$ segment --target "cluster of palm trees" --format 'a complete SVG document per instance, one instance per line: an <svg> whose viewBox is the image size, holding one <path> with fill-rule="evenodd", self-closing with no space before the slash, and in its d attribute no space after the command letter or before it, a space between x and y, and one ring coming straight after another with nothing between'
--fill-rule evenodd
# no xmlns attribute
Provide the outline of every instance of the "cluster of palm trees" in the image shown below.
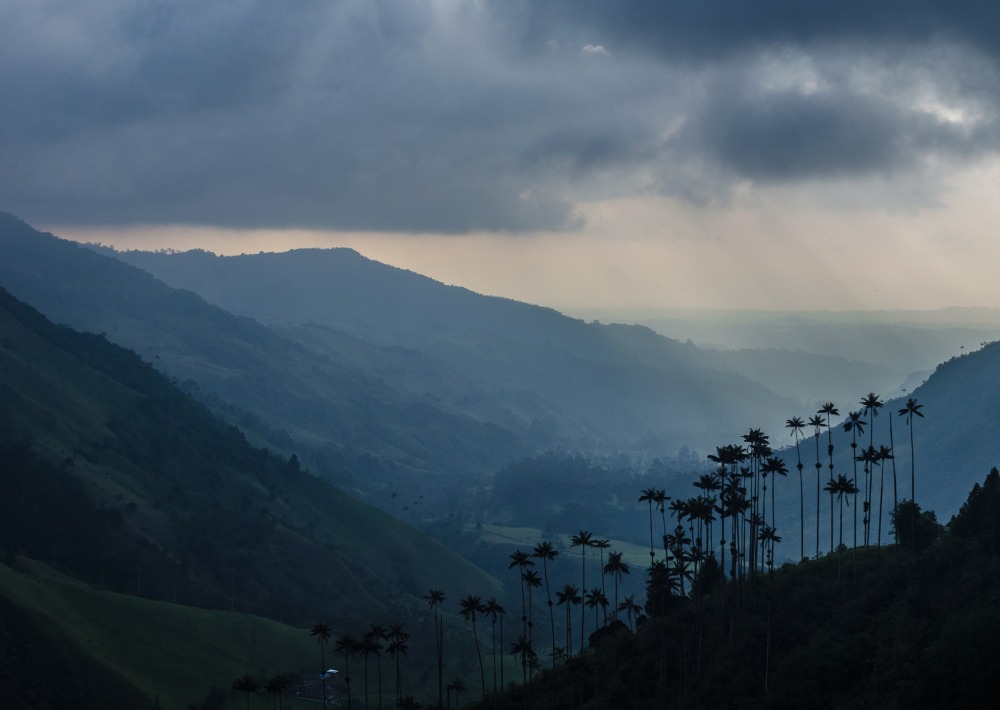
<svg viewBox="0 0 1000 710"><path fill-rule="evenodd" d="M703 571L726 579L739 580L773 570L776 544L782 541L777 531L777 483L790 472L783 459L775 454L768 436L758 429L750 429L740 443L719 447L708 457L718 468L701 476L694 484L699 493L687 499L672 499L661 488L642 489L638 502L647 504L649 527L649 557L646 612L657 615L668 598L688 596ZM610 550L611 542L582 529L571 537L569 549L579 549L581 585L566 584L552 594L548 565L560 555L559 546L551 541L538 542L531 551L518 549L509 555L508 569L517 573L521 602L520 627L508 651L521 667L521 680L526 686L540 667L533 596L544 591L548 613L548 642L551 667L584 656L586 649L588 609L593 611L593 630L615 624L632 631L644 608L630 594L619 600L619 585L630 569L621 552ZM888 429L888 445L875 446L875 419L885 403L873 392L861 400L859 409L849 412L841 426L851 437L851 475L836 472L832 431L840 410L832 403L826 403L806 422L795 416L785 423L794 441L799 482L800 557L805 559L805 481L801 445L810 426L815 442L816 498L816 556L822 553L820 522L821 494L824 489L830 496L830 551L844 545L843 507L854 505L854 548L858 548L857 497L862 493L863 545L881 545L886 464L892 461L893 507L899 504L893 451L894 439L891 416ZM364 658L365 703L368 707L368 661L374 655L377 665L380 709L382 700L381 653L388 652L395 662L396 704L413 708L412 697L401 694L400 658L407 654L409 635L400 624L386 628L375 624L359 638L346 634L335 641L335 650L343 653L348 709L352 702L350 663L352 655ZM504 619L507 612L496 599L469 594L459 600L457 613L470 625L480 672L480 688L484 704L488 695L487 673L480 636L480 624L489 623L493 696L504 688ZM468 690L460 676L445 684L444 591L431 588L424 598L432 614L436 655L438 706L450 708L451 698ZM911 467L911 501L915 490L915 467L913 461L913 420L924 416L919 403L911 397L898 412L910 429ZM601 585L587 589L588 550L597 551ZM332 633L326 624L316 624L310 633L319 640L324 671L324 648ZM564 607L565 636L561 644L557 638L556 607ZM660 513L662 557L654 541L654 512ZM579 645L574 649L573 607L579 606ZM835 537L834 501L839 504L840 538ZM820 436L826 430L826 486ZM867 448L858 443L867 428L869 439ZM613 581L613 603L608 595L608 577ZM667 512L676 523L668 530ZM881 475L876 488L876 467ZM865 479L859 481L859 464Z"/></svg>
<svg viewBox="0 0 1000 710"><path fill-rule="evenodd" d="M556 544L550 541L543 541L536 544L531 552L520 550L511 553L508 568L517 571L521 600L520 631L509 647L509 652L521 666L521 683L528 684L540 664L535 637L534 594L544 586L549 620L550 655L552 668L573 656L573 632L571 608L581 606L579 653L583 653L587 627L585 613L587 608L594 609L595 627L608 622L607 577L611 577L614 584L613 618L617 619L618 612L626 612L630 627L641 608L632 594L619 601L619 586L623 576L630 573L629 565L623 560L623 553L610 551L605 564L604 553L610 546L610 541L596 538L585 530L572 537L571 546L581 550L581 588L566 584L563 590L552 593L549 575L549 563L561 554ZM485 600L474 594L469 594L459 600L458 613L471 627L480 673L480 688L484 704L488 693L487 675L480 637L479 622L489 622L492 692L495 696L505 687L504 634L506 610L494 596ZM442 604L447 600L442 590L432 588L424 598L434 615L439 704L441 703L444 669ZM589 547L600 551L601 585L581 594L580 589L586 589L586 551ZM557 643L555 606L566 606L566 644L562 646ZM451 691L462 692L466 689L457 677L447 686L449 703ZM540 563L542 574L536 569L536 561Z"/></svg>
<svg viewBox="0 0 1000 710"><path fill-rule="evenodd" d="M283 674L278 674L263 682L259 680L252 674L245 674L234 681L232 689L239 693L245 693L247 710L249 710L251 696L259 694L263 690L272 700L273 707L280 708L283 695L291 685L291 679Z"/></svg>
<svg viewBox="0 0 1000 710"><path fill-rule="evenodd" d="M843 506L854 504L853 547L858 548L857 495L862 492L862 545L880 547L883 540L883 523L885 519L885 479L888 465L891 461L893 511L899 507L898 483L895 463L893 418L889 415L887 428L888 444L875 445L875 420L885 403L874 393L870 393L860 400L860 408L849 412L843 423L844 431L851 434L851 460L853 479L844 474L834 475L834 448L832 442L832 426L828 416L840 414L832 404L824 405L819 413L827 413L827 420L823 422L821 417L812 417L806 425L798 417L787 420L786 425L795 437L801 486L802 465L799 439L805 426L811 426L816 443L817 499L817 515L816 555L821 553L819 529L819 492L822 479L819 444L822 429L826 427L830 475L824 488L831 496L831 532L830 549L835 550L833 528L833 502L835 495L840 505L840 535L837 547L843 545ZM910 431L911 486L910 501L915 500L915 457L913 433L915 417L923 418L922 406L911 396L897 413L897 417L903 417ZM864 435L866 427L869 435L868 447L859 446L858 438ZM858 476L858 464L862 464L863 481ZM800 554L804 557L804 540L800 540ZM804 515L800 510L800 517L804 535ZM878 475L878 489L875 488L876 468Z"/></svg>
<svg viewBox="0 0 1000 710"><path fill-rule="evenodd" d="M394 624L387 626L373 623L366 632L359 636L347 633L334 640L334 651L343 654L344 662L344 681L347 691L348 708L352 707L353 701L350 664L352 656L361 656L363 660L364 676L364 707L369 707L369 658L374 656L377 668L378 706L381 710L383 701L383 687L381 661L382 653L387 652L394 662L396 703L398 707L412 706L414 702L412 696L403 696L400 658L406 656L409 650L408 640L411 636L405 629L403 624ZM324 703L327 697L325 647L332 634L330 626L324 623L317 623L310 630L310 635L316 638L319 644L321 655L321 680ZM439 628L436 622L435 629Z"/></svg>
<svg viewBox="0 0 1000 710"><path fill-rule="evenodd" d="M773 569L775 546L778 542L776 490L779 478L790 473L783 459L775 455L768 436L758 429L750 429L742 438L742 443L719 447L707 458L718 466L714 472L702 475L694 485L700 492L691 498L674 500L662 489L644 488L637 501L648 503L650 574L668 587L670 592L686 595L686 582L697 576L707 560L719 565L723 575L732 579ZM854 476L835 472L835 450L832 434L839 411L835 404L827 402L806 422L796 416L785 422L795 442L800 508L800 558L805 559L805 484L801 445L804 431L811 426L815 444L816 496L815 554L822 555L822 537L820 529L822 490L830 495L830 551L844 544L843 507L855 504L854 545L857 549L857 495L863 493L863 545L882 545L883 533L886 462L892 462L893 510L899 506L898 487L893 453L894 437L891 416L888 428L888 443L875 447L875 418L885 403L873 392L862 398L859 409L848 414L842 428L851 435L851 463ZM913 420L924 416L916 399L910 397L898 413L910 429L911 465L911 501L915 490L915 469L913 445ZM654 509L660 513L662 523L663 557L658 560L654 542ZM675 531L668 534L666 516L668 510L677 519ZM859 449L858 439L868 428L868 447ZM821 434L826 430L826 462L821 455ZM836 538L835 521L840 518L840 536ZM859 488L859 463L864 477ZM834 501L839 505L839 516L834 513ZM824 482L824 463L828 472ZM721 562L715 559L716 548Z"/></svg>
<svg viewBox="0 0 1000 710"><path fill-rule="evenodd" d="M562 590L556 591L554 603L549 580L548 563L560 555L556 545L549 541L543 541L535 545L531 553L521 550L511 553L509 569L517 568L522 596L522 634L518 641L524 679L529 680L532 671L538 668L539 664L534 647L533 590L538 589L544 584L549 617L551 663L553 667L560 661L573 657L572 606L580 606L580 653L584 651L586 635L586 608L593 609L595 616L595 628L604 625L608 624L608 607L611 606L613 620L617 620L619 612L625 611L630 621L638 607L632 594L619 602L619 588L622 577L631 571L621 552L609 551L606 564L603 555L612 546L609 540L595 537L590 531L582 530L571 537L570 548L580 548L581 566L581 587L566 584ZM602 585L586 590L587 549L598 549ZM558 645L556 638L555 606L565 606L566 632L565 645ZM608 598L606 581L609 576L614 580L614 604ZM534 560L541 560L543 575L539 578Z"/></svg>
<svg viewBox="0 0 1000 710"><path fill-rule="evenodd" d="M521 667L521 680L526 685L541 665L535 642L536 626L533 595L543 587L549 612L548 618L551 666L574 657L571 609L580 605L580 645L577 654L584 654L587 629L586 611L593 610L594 628L609 624L609 605L612 623L620 612L625 614L630 630L643 609L632 594L619 600L620 582L631 571L621 552L608 551L606 563L603 555L611 543L586 531L581 531L571 539L571 548L579 548L581 560L581 588L568 584L560 591L551 592L548 564L561 554L556 544L549 541L538 542L531 552L520 550L511 553L509 568L517 571L521 595L521 625L515 640L509 644L509 653ZM480 688L484 704L488 694L487 672L480 635L483 621L489 624L492 693L495 697L505 686L504 637L506 608L494 597L486 599L474 594L468 594L458 601L458 613L471 627L480 674ZM399 658L406 655L408 635L400 624L387 628L375 626L359 638L347 633L335 641L335 651L344 654L344 680L347 690L347 707L351 707L353 700L351 681L351 657L361 655L365 662L365 707L368 706L368 658L373 655L378 663L379 703L381 708L382 688L380 659L383 649L395 658L396 666L396 702L402 705L412 704L410 698L402 696ZM443 613L447 597L442 589L429 589L424 598L431 612L434 633L438 703L439 707L450 707L451 698L468 690L459 676L445 685L444 622ZM598 549L602 584L586 591L587 557L587 549ZM325 670L325 646L331 637L330 626L317 623L309 633L319 641L322 664ZM566 606L566 645L557 644L556 606ZM608 577L613 585L613 606L608 597ZM536 561L542 572L539 576Z"/></svg>
<svg viewBox="0 0 1000 710"><path fill-rule="evenodd" d="M774 455L768 436L754 428L742 437L742 443L720 447L707 457L719 467L694 483L701 493L690 499L672 502L669 509L678 516L678 532L685 517L691 522L692 543L687 560L695 563L695 574L706 557L715 557L714 523L719 519L721 568L725 576L727 552L729 557L729 577L735 578L773 568L775 543L781 540L777 533L776 491L778 478L787 476L789 470L782 459ZM835 451L832 432L839 409L832 403L826 403L805 423L799 416L787 420L786 427L794 438L800 497L800 558L805 558L805 486L801 444L804 438L803 431L811 427L815 443L816 499L815 555L823 554L820 526L822 490L830 495L830 551L844 544L843 508L854 503L855 517L853 546L858 548L857 495L862 492L863 545L882 546L887 462L892 462L893 510L899 506L892 421L889 416L888 443L875 447L875 419L885 403L873 392L861 399L859 410L849 412L843 423L843 430L851 434L851 462L853 478L846 473L835 473ZM911 501L915 490L915 469L913 445L913 418L923 417L922 406L912 397L898 412L910 429L911 463ZM645 489L638 500L649 504L651 562L656 563L653 547L652 520L654 503L663 515L670 500L661 489ZM685 557L673 555L673 576L683 585ZM664 551L681 540L664 533ZM859 447L858 439L868 428L868 448ZM826 430L826 463L821 455L821 435ZM840 527L839 539L835 532L835 522L839 517ZM858 465L862 465L863 481L859 481ZM839 515L834 514L834 501L839 505ZM824 482L824 462L828 472ZM768 506L769 478L771 493Z"/></svg>

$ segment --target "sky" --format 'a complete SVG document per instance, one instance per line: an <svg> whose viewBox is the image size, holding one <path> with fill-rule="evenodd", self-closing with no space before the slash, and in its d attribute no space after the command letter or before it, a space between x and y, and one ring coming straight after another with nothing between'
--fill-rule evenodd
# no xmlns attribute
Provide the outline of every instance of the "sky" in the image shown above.
<svg viewBox="0 0 1000 710"><path fill-rule="evenodd" d="M666 308L865 309L1000 306L1000 238L1000 2L733 0L214 0L4 0L0 16L0 208L60 236L130 248L203 248L224 254L347 245L372 258L479 291L562 308Z"/></svg>

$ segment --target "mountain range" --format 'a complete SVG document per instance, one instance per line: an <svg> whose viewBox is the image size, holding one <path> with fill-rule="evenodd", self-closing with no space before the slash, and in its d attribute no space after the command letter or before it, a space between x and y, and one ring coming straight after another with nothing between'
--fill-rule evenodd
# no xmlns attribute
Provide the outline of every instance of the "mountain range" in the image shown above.
<svg viewBox="0 0 1000 710"><path fill-rule="evenodd" d="M307 250L224 257L205 252L121 252L93 245L88 248L38 232L10 215L0 216L0 244L9 257L0 264L0 281L58 321L107 336L141 354L254 441L291 455L295 451L309 466L383 507L418 517L455 510L454 491L489 485L494 473L516 461L549 450L576 452L598 459L622 452L640 472L656 456L668 461L681 446L701 457L755 427L770 433L774 446L787 444L786 418L812 413L805 403L776 395L748 375L767 372L761 379L801 383L810 379L810 363L819 373L836 371L842 393L850 382L851 363L844 359L780 350L719 351L665 338L645 327L580 321L542 307L480 295L370 260L348 249ZM978 418L930 430L918 419L915 446L929 481L925 503L953 512L963 493L996 460L981 410L989 407L994 369L985 363L991 347L944 364L914 395L927 403L926 412L975 410ZM896 469L909 469L909 452L896 429ZM859 402L871 381L860 375L853 395ZM944 388L938 382L967 367L970 373ZM839 431L832 442L841 457L850 445ZM675 460L672 476L689 473L683 456ZM957 451L980 441L979 453L963 458ZM837 472L853 474L851 461L840 459Z"/></svg>

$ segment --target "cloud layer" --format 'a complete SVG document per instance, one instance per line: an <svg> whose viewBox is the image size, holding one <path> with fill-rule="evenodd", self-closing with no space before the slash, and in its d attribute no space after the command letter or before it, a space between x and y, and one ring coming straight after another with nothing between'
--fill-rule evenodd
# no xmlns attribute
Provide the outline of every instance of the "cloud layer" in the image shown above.
<svg viewBox="0 0 1000 710"><path fill-rule="evenodd" d="M951 170L995 155L1000 143L1000 7L994 3L896 2L803 3L792 0L687 0L663 2L579 0L464 2L449 0L236 1L213 2L11 0L0 6L0 183L6 208L37 222L99 224L170 223L443 233L566 230L580 225L581 204L658 192L700 204L727 201L735 187L878 180L889 205L931 201Z"/></svg>

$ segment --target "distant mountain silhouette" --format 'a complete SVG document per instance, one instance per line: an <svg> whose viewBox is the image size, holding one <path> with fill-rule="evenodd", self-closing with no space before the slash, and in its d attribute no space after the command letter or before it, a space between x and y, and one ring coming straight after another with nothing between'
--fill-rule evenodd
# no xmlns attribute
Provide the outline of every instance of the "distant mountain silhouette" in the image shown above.
<svg viewBox="0 0 1000 710"><path fill-rule="evenodd" d="M34 230L10 215L0 215L0 284L53 319L84 331L105 333L110 340L134 350L212 406L215 413L240 426L257 440L289 452L311 451L313 462L349 487L356 480L370 487L373 481L384 488L385 501L393 490L406 488L415 500L421 492L421 481L447 474L484 474L517 452L527 427L517 428L516 421L506 428L473 418L453 407L444 406L392 376L393 371L416 372L436 380L441 365L411 353L373 347L344 334L322 332L326 353L310 349L251 319L232 315L188 291L170 288L146 272L72 243Z"/></svg>
<svg viewBox="0 0 1000 710"><path fill-rule="evenodd" d="M705 367L706 352L657 335L646 327L586 323L546 308L478 294L368 259L349 249L307 249L223 258L204 251L180 253L122 252L115 257L144 269L173 286L192 290L221 308L287 329L290 334L321 325L374 344L412 349L447 364L450 372L461 374L486 389L476 395L495 402L526 425L552 430L572 447L593 450L650 446L662 453L683 446L707 445L706 432L732 433L752 418L776 421L789 404L746 377L721 367Z"/></svg>

